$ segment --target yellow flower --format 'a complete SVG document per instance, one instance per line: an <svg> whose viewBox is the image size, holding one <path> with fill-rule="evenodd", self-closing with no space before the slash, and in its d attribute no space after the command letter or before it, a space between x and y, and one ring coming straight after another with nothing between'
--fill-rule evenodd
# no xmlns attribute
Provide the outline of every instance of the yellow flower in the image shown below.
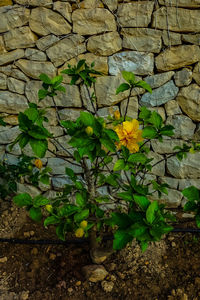
<svg viewBox="0 0 200 300"><path fill-rule="evenodd" d="M82 228L78 228L75 232L75 236L78 238L79 238L83 237L84 233L84 230Z"/></svg>
<svg viewBox="0 0 200 300"><path fill-rule="evenodd" d="M80 223L80 227L84 229L87 227L88 222L85 220L84 220Z"/></svg>
<svg viewBox="0 0 200 300"><path fill-rule="evenodd" d="M86 127L85 131L90 137L93 133L93 128L91 126L87 126L89 127Z"/></svg>
<svg viewBox="0 0 200 300"><path fill-rule="evenodd" d="M119 120L121 116L120 117L120 112L119 111L115 111L114 114L114 118L117 120Z"/></svg>
<svg viewBox="0 0 200 300"><path fill-rule="evenodd" d="M34 163L37 168L40 169L43 167L43 164L41 160L40 159L36 159Z"/></svg>
<svg viewBox="0 0 200 300"><path fill-rule="evenodd" d="M53 208L52 205L46 205L45 207L48 212L52 212Z"/></svg>
<svg viewBox="0 0 200 300"><path fill-rule="evenodd" d="M142 130L139 129L139 122L135 119L131 120L133 121L126 121L116 126L115 130L119 138L120 142L117 143L118 149L120 149L122 145L123 146L127 147L131 153L134 153L139 151L139 147L138 143L142 141L143 141L142 134Z"/></svg>

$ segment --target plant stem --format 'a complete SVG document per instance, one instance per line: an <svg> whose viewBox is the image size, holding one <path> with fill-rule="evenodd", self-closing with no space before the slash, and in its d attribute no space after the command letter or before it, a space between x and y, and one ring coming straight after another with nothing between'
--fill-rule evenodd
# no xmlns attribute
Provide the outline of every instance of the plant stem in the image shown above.
<svg viewBox="0 0 200 300"><path fill-rule="evenodd" d="M133 86L130 87L132 88L130 88L128 97L125 111L124 117L124 121L125 121L128 109L129 104L132 91L133 90Z"/></svg>

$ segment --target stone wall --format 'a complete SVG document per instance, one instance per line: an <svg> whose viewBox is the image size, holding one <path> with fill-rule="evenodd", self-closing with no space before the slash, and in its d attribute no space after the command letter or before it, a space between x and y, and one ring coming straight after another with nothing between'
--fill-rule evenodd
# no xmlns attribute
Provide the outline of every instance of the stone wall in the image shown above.
<svg viewBox="0 0 200 300"><path fill-rule="evenodd" d="M83 58L89 63L94 61L96 69L103 72L104 76L98 77L95 86L97 97L99 115L106 116L120 107L124 112L126 102L127 92L115 95L116 88L122 80L120 73L123 70L132 71L140 78L146 80L153 88L153 94L145 93L143 89L137 89L133 91L131 102L128 114L133 118L137 118L139 105L144 105L159 112L165 121L175 126L175 135L173 139L166 138L161 145L156 141L151 144L153 157L155 162L172 151L173 147L187 142L191 139L199 140L200 134L200 72L200 0L158 0L150 1L86 0L82 1L68 0L57 1L49 0L0 0L0 112L9 126L0 128L0 155L6 155L8 163L16 163L20 150L17 145L10 153L8 146L14 139L19 132L17 121L17 114L28 106L28 101L37 102L37 92L41 85L38 76L43 72L52 77L67 67L68 63L72 64ZM171 158L152 169L152 178L158 177L161 182L167 182L170 186L169 195L164 198L170 205L175 207L180 206L183 201L180 191L188 185L193 184L200 188L200 154L190 154L186 160L180 162L175 158ZM78 87L69 85L69 78L65 74L64 81L67 90L67 94L58 94L55 98L61 119L76 119L82 109L90 109L85 90L81 89L81 98ZM52 194L54 190L59 190L69 179L63 174L67 162L58 156L65 155L58 144L49 143L49 150L43 162L53 168L52 188L47 194ZM48 127L60 143L67 141L62 128L58 126L55 110L52 102L48 99L41 102L41 106L50 106L47 110L50 121ZM35 195L41 190L25 185L19 184L19 191L28 191ZM47 186L39 185L43 192L47 191ZM31 148L26 148L25 152L31 155ZM81 172L80 168L75 167L75 172ZM58 153L56 158L52 152Z"/></svg>

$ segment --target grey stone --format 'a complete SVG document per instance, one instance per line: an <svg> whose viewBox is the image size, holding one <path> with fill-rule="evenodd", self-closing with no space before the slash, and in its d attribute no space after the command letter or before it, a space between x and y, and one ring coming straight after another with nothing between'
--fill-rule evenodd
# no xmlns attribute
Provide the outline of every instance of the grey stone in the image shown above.
<svg viewBox="0 0 200 300"><path fill-rule="evenodd" d="M15 50L8 52L5 53L0 55L0 66L7 64L23 57L24 55L24 50L20 49L16 49L18 50Z"/></svg>
<svg viewBox="0 0 200 300"><path fill-rule="evenodd" d="M18 143L13 146L12 150L10 150L10 145L7 145L6 148L6 152L14 155L21 155L22 152L20 147Z"/></svg>
<svg viewBox="0 0 200 300"><path fill-rule="evenodd" d="M46 54L43 52L36 49L33 49L30 48L26 49L25 53L25 57L30 60L41 61L46 61L47 59Z"/></svg>
<svg viewBox="0 0 200 300"><path fill-rule="evenodd" d="M119 110L118 106L109 106L111 107L107 107L99 108L97 112L99 116L105 119L105 122L108 116L113 116L114 114L114 112Z"/></svg>
<svg viewBox="0 0 200 300"><path fill-rule="evenodd" d="M57 175L61 175L65 174L65 169L66 167L70 168L76 173L80 173L82 172L82 168L78 166L73 164L74 163L69 163L69 162L63 159L59 158L50 158L49 157L47 166L51 168L52 169L51 174Z"/></svg>
<svg viewBox="0 0 200 300"><path fill-rule="evenodd" d="M17 136L17 135L21 133L21 131L20 131L18 126L13 127L11 128L7 126L5 127L2 128L4 129L0 129L0 138L1 144L7 144L13 142Z"/></svg>
<svg viewBox="0 0 200 300"><path fill-rule="evenodd" d="M64 175L62 176L56 176L52 177L52 185L55 190L59 190L64 188L66 184L72 184L72 182L69 177L70 176Z"/></svg>
<svg viewBox="0 0 200 300"><path fill-rule="evenodd" d="M152 196L149 198L152 200L156 200L160 203L162 203L166 205L168 207L175 208L181 205L181 202L183 197L182 193L176 190L172 189L168 189L168 195L164 194L163 193L160 199L159 199L158 195Z"/></svg>
<svg viewBox="0 0 200 300"><path fill-rule="evenodd" d="M177 190L180 180L176 179L177 178L170 177L164 176L166 177L159 177L159 182L161 183L165 183L169 185L169 188Z"/></svg>
<svg viewBox="0 0 200 300"><path fill-rule="evenodd" d="M140 75L150 75L153 73L154 63L154 57L152 53L146 54L148 53L143 52L131 51L128 51L119 53L113 55L108 58L109 69L109 73L112 75L116 75L122 71L124 70L132 72L135 74Z"/></svg>
<svg viewBox="0 0 200 300"><path fill-rule="evenodd" d="M68 108L64 108L64 109L59 110L59 115L61 120L66 120L75 121L80 115L81 110L79 109Z"/></svg>
<svg viewBox="0 0 200 300"><path fill-rule="evenodd" d="M46 52L51 61L53 62L56 67L61 65L67 61L68 60L86 51L86 46L84 42L85 41L84 37L81 36L76 34L74 34L61 40L54 45L48 48Z"/></svg>
<svg viewBox="0 0 200 300"><path fill-rule="evenodd" d="M153 89L157 88L163 85L170 80L175 73L174 71L168 71L170 72L166 72L158 74L157 74L150 76L145 77L144 80L144 81L150 85L152 89Z"/></svg>
<svg viewBox="0 0 200 300"><path fill-rule="evenodd" d="M181 70L176 72L174 77L175 83L178 87L187 86L191 83L192 79L192 71L189 69L185 68Z"/></svg>
<svg viewBox="0 0 200 300"><path fill-rule="evenodd" d="M194 133L196 126L191 120L189 117L182 115L176 115L172 116L169 116L167 119L166 124L170 124L170 125L174 126L174 138L181 138L185 140L190 140Z"/></svg>
<svg viewBox="0 0 200 300"><path fill-rule="evenodd" d="M4 159L6 162L6 164L11 165L17 165L19 162L19 158L15 155L10 154L6 153L4 157Z"/></svg>
<svg viewBox="0 0 200 300"><path fill-rule="evenodd" d="M61 92L57 92L57 96L54 96L54 99L57 106L66 107L82 107L82 104L78 87L74 85L63 85L66 89L66 93Z"/></svg>
<svg viewBox="0 0 200 300"><path fill-rule="evenodd" d="M188 178L199 178L200 176L200 153L190 154L190 152L187 156L187 158L185 158L181 161L179 161L176 157L172 157L167 160L167 168L169 173L173 176L177 178L183 178L181 179Z"/></svg>
<svg viewBox="0 0 200 300"><path fill-rule="evenodd" d="M154 152L162 154L167 154L172 153L175 151L173 150L175 146L183 146L184 141L179 139L173 139L169 138L165 137L167 138L163 138L163 142L159 142L158 140L152 140L151 143L152 147Z"/></svg>
<svg viewBox="0 0 200 300"><path fill-rule="evenodd" d="M160 155L151 151L152 152L149 152L148 156L149 158L153 158L153 161L152 159L151 164L152 166L157 163L157 165L156 165L152 168L151 173L158 176L164 176L165 174L165 162L166 161L162 160L163 158L164 157ZM162 161L159 163L157 162Z"/></svg>
<svg viewBox="0 0 200 300"><path fill-rule="evenodd" d="M60 40L59 37L56 36L52 34L45 36L37 40L36 43L37 48L41 50L41 51L45 51L46 50L51 46Z"/></svg>
<svg viewBox="0 0 200 300"><path fill-rule="evenodd" d="M8 91L1 91L0 96L0 111L3 112L18 114L20 112L22 112L28 107L27 100L23 95L19 95Z"/></svg>
<svg viewBox="0 0 200 300"><path fill-rule="evenodd" d="M17 183L17 187L18 193L27 193L31 195L33 197L34 197L41 194L41 191L37 188L31 185L25 184Z"/></svg>
<svg viewBox="0 0 200 300"><path fill-rule="evenodd" d="M165 109L167 116L172 116L176 114L180 114L182 113L177 101L175 100L172 100L168 101L165 105Z"/></svg>
<svg viewBox="0 0 200 300"><path fill-rule="evenodd" d="M140 105L144 105L148 107L160 106L160 105L164 104L169 101L174 99L178 93L179 90L175 85L173 81L173 79L162 86L152 91L152 94L148 93L145 93L142 97L140 101Z"/></svg>
<svg viewBox="0 0 200 300"><path fill-rule="evenodd" d="M0 74L0 89L6 90L7 88L7 76L5 74L1 73Z"/></svg>
<svg viewBox="0 0 200 300"><path fill-rule="evenodd" d="M95 283L96 282L104 280L104 279L108 274L108 273L104 267L100 265L87 265L82 268L82 271L86 278L87 279L90 281Z"/></svg>
<svg viewBox="0 0 200 300"><path fill-rule="evenodd" d="M179 190L181 191L186 188L191 186L195 186L196 188L200 189L200 178L196 178L198 179L180 179L178 180L179 184Z"/></svg>
<svg viewBox="0 0 200 300"><path fill-rule="evenodd" d="M13 77L20 80L27 82L30 80L23 72L18 69L17 69L15 65L8 65L0 67L0 72L1 72L8 76Z"/></svg>
<svg viewBox="0 0 200 300"><path fill-rule="evenodd" d="M25 83L23 81L10 77L7 80L8 90L12 92L20 94L24 94L25 87Z"/></svg>
<svg viewBox="0 0 200 300"><path fill-rule="evenodd" d="M38 93L39 89L42 89L42 83L41 81L31 80L30 81L26 83L25 88L25 94L27 98L30 102L34 102L34 103L38 104L39 107L45 107L54 106L53 100L49 97L47 97L38 103Z"/></svg>

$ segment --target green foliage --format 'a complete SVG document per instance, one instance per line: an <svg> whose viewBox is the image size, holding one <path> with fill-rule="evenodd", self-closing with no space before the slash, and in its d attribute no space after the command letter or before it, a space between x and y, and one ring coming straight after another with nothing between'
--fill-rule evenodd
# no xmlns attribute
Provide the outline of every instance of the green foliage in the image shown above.
<svg viewBox="0 0 200 300"><path fill-rule="evenodd" d="M195 213L195 218L197 227L200 228L200 190L193 186L186 188L182 191L183 194L188 200L184 206L184 211L187 212L191 212Z"/></svg>
<svg viewBox="0 0 200 300"><path fill-rule="evenodd" d="M63 80L63 76L59 75L51 79L45 74L41 74L39 77L40 79L43 83L42 85L43 89L40 89L38 92L38 97L39 101L43 100L46 96L52 97L56 96L58 91L65 92L66 90L61 84Z"/></svg>

